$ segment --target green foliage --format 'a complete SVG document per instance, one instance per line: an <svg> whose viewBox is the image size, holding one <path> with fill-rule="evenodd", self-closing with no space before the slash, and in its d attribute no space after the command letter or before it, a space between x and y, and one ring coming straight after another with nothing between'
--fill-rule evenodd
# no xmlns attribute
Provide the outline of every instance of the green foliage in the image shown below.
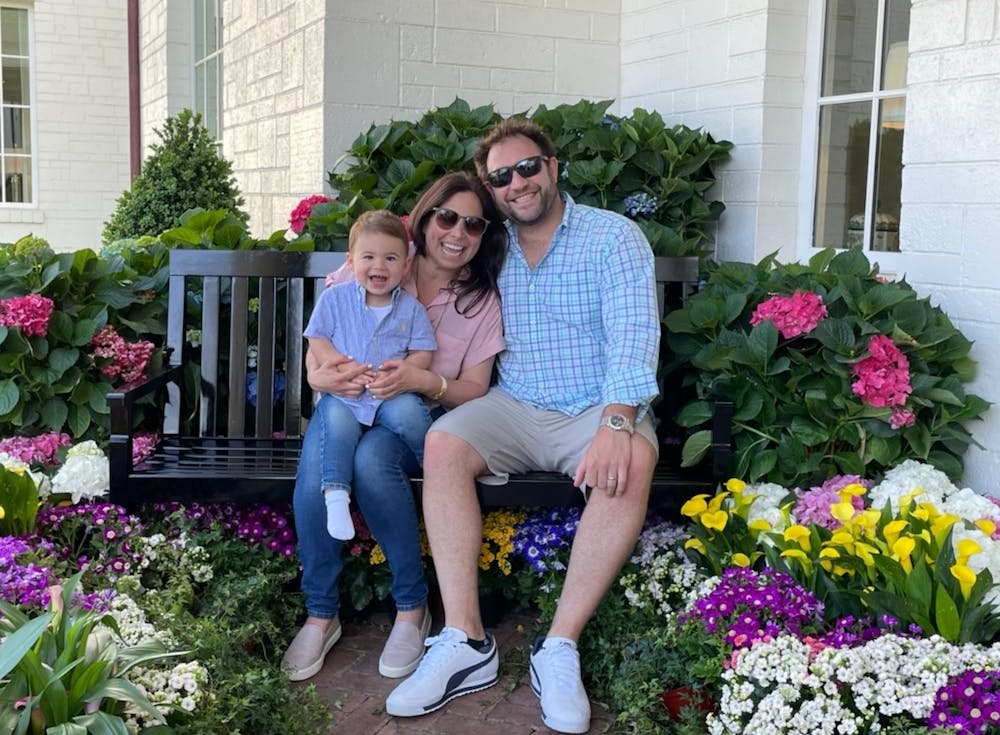
<svg viewBox="0 0 1000 735"><path fill-rule="evenodd" d="M35 520L39 504L38 488L35 480L26 469L10 469L0 464L0 536L28 535L34 530Z"/></svg>
<svg viewBox="0 0 1000 735"><path fill-rule="evenodd" d="M177 225L184 212L195 208L228 210L245 222L248 216L240 210L243 200L232 174L232 165L219 154L217 147L201 121L201 116L186 109L175 116L168 117L160 130L155 131L160 141L151 145L152 154L145 160L141 173L119 199L116 210L105 225L103 236L106 243L125 238L158 234Z"/></svg>
<svg viewBox="0 0 1000 735"><path fill-rule="evenodd" d="M711 236L711 227L725 209L721 202L707 200L706 193L714 182L712 166L726 160L732 143L715 141L708 133L680 125L668 127L658 113L636 109L630 117L606 114L612 101L592 102L584 100L550 109L542 105L529 117L549 133L562 166L560 186L578 202L613 210L636 219L657 255L700 255ZM490 106L473 108L459 98L448 106L427 111L417 122L397 121L373 126L356 139L343 159L352 161L345 169L329 173L329 182L341 201L315 205L302 238L314 241L318 250L345 250L348 227L362 210L385 208L405 215L429 184L446 172L472 168L472 157L479 139L502 117Z"/></svg>
<svg viewBox="0 0 1000 735"><path fill-rule="evenodd" d="M734 475L754 481L765 480L788 486L810 486L839 473L871 476L908 458L928 461L955 479L962 474L964 453L973 440L964 424L983 415L990 404L962 387L974 377L975 364L969 356L971 344L940 309L918 295L905 281L884 282L862 252L823 250L807 264L778 264L772 255L757 264L724 263L714 267L706 285L666 319L669 343L676 358L668 369L685 371L685 383L695 385L697 396L680 410L677 423L692 429L705 426L710 398L733 401ZM912 425L893 428L893 408L868 405L852 392L852 366L866 358L872 335L887 335L908 359L911 390L905 408L915 416ZM769 319L751 328L750 319L758 305L773 296L805 291L820 295L829 314L811 332L787 339L780 337ZM697 462L707 450L696 434L685 449L686 464Z"/></svg>
<svg viewBox="0 0 1000 735"><path fill-rule="evenodd" d="M118 646L110 635L95 629L101 624L117 632L117 624L112 616L83 610L73 604L73 594L79 581L78 575L70 579L53 601L52 611L34 621L13 605L0 600L0 628L9 643L18 630L27 630L1 651L2 668L11 671L0 691L0 730L18 735L60 732L78 734L127 733L122 715L126 704L137 707L155 719L161 716L142 692L123 676L133 667L185 653L166 651L161 644L151 642L135 646ZM14 702L25 699L23 708L15 708Z"/></svg>
<svg viewBox="0 0 1000 735"><path fill-rule="evenodd" d="M109 249L106 259L88 249L56 254L43 247L28 248L13 246L0 248L0 299L39 293L52 301L54 308L44 336L28 336L17 327L0 327L0 436L30 436L50 431L68 431L74 438L104 440L109 427L109 412L105 397L114 385L94 361L91 340L103 326L110 324L129 342L147 338L161 346L165 327L168 251L162 242L147 239ZM163 360L159 349L152 356L147 373Z"/></svg>

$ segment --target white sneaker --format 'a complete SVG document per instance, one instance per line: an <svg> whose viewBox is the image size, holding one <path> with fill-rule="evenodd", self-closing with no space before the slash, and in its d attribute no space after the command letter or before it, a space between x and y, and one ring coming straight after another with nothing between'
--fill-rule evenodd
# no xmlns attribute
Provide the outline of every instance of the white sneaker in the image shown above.
<svg viewBox="0 0 1000 735"><path fill-rule="evenodd" d="M414 673L391 692L386 701L386 712L391 715L405 717L422 715L435 711L454 698L485 689L497 683L499 663L497 647L493 636L487 633L487 650L483 652L478 651L467 643L468 637L462 630L445 626L437 636L427 639L428 649Z"/></svg>
<svg viewBox="0 0 1000 735"><path fill-rule="evenodd" d="M543 723L552 730L567 733L587 733L590 727L590 702L581 680L579 656L575 642L567 638L552 637L537 640L530 658L530 674L531 688L540 699Z"/></svg>

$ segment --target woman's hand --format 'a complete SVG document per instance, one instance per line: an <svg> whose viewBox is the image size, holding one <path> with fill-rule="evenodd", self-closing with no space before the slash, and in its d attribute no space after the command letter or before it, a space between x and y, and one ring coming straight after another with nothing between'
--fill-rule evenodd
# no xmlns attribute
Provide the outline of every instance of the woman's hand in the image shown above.
<svg viewBox="0 0 1000 735"><path fill-rule="evenodd" d="M339 355L320 364L309 363L307 367L309 385L315 390L351 398L358 397L365 389L366 385L377 376L370 366L358 362L347 356Z"/></svg>
<svg viewBox="0 0 1000 735"><path fill-rule="evenodd" d="M375 397L381 399L388 399L405 392L411 392L422 393L424 386L422 379L426 378L428 371L418 367L402 359L392 359L382 364L375 373L374 378L367 386L370 393Z"/></svg>

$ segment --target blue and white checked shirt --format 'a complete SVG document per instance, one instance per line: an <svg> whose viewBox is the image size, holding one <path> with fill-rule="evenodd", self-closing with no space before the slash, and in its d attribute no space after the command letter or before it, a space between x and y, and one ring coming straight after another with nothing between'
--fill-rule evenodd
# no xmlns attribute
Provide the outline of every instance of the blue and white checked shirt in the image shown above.
<svg viewBox="0 0 1000 735"><path fill-rule="evenodd" d="M433 329L425 308L415 297L398 287L393 291L391 311L381 322L366 304L366 293L363 287L353 280L325 289L318 300L304 332L304 337L317 337L327 339L341 354L349 356L360 363L371 364L376 368L386 360L404 358L410 350L436 350L437 346ZM350 408L360 423L371 426L378 408L382 402L366 390L357 398L335 396Z"/></svg>
<svg viewBox="0 0 1000 735"><path fill-rule="evenodd" d="M508 224L511 246L499 278L507 350L499 356L499 387L512 396L537 407L577 415L588 408L612 403L639 406L641 416L658 392L656 377L660 332L653 257L650 246L636 224L617 213L577 204L565 193L565 214L544 257L532 271L529 267L518 242L516 228Z"/></svg>

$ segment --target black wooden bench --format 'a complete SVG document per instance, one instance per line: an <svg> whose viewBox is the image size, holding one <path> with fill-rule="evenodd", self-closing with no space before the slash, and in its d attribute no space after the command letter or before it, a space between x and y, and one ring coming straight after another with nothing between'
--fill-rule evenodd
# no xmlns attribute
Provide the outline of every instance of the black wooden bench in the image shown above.
<svg viewBox="0 0 1000 735"><path fill-rule="evenodd" d="M110 500L127 506L160 501L194 501L277 502L290 500L306 421L311 412L313 394L305 379L303 330L314 302L324 287L324 276L342 264L345 254L260 250L244 251L175 249L171 252L167 334L168 366L137 385L107 395L111 413L110 462ZM664 441L653 483L651 506L675 511L680 502L696 492L712 492L730 473L731 405L718 404L714 416L712 448L706 461L694 468L680 468L680 443L670 442L668 421L661 422ZM479 485L482 506L557 506L582 504L581 494L566 477L555 473L532 473L514 477L504 486ZM676 306L695 288L698 277L697 258L656 258L656 267L661 313ZM165 402L161 441L152 456L133 467L131 447L136 404L153 396ZM249 404L246 388L256 384L256 407ZM672 402L664 399L654 409L660 416ZM671 385L663 389L669 400L680 387ZM256 348L256 360L248 359L251 344ZM416 492L420 490L420 478L413 478Z"/></svg>

